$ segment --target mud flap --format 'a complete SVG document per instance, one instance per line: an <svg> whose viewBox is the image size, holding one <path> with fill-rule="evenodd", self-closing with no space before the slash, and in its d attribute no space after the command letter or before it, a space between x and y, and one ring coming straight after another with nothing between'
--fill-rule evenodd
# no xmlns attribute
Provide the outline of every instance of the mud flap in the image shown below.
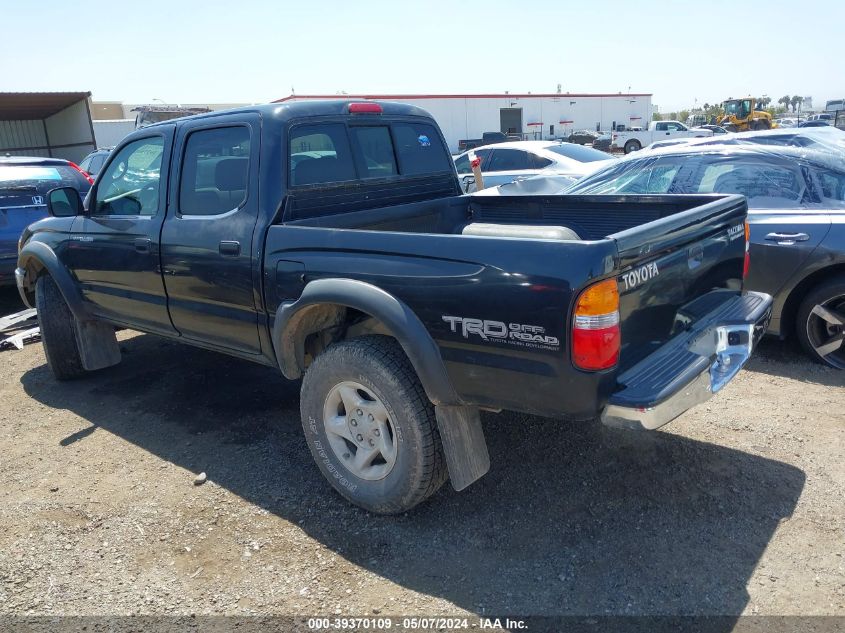
<svg viewBox="0 0 845 633"><path fill-rule="evenodd" d="M104 368L118 364L121 359L121 353L116 338L114 327L108 324L93 320L83 321L75 320L75 332L79 350L81 362L84 369L90 371Z"/></svg>
<svg viewBox="0 0 845 633"><path fill-rule="evenodd" d="M439 405L435 407L436 417L452 485L456 491L462 490L487 473L490 467L490 460L480 420L479 409L472 407Z"/></svg>

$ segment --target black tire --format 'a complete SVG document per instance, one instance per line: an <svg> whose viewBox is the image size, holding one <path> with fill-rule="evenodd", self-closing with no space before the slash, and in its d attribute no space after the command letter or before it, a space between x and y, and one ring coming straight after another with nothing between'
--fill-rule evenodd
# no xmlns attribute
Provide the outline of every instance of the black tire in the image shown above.
<svg viewBox="0 0 845 633"><path fill-rule="evenodd" d="M369 511L381 514L395 514L409 510L436 492L448 478L448 474L433 407L402 349L394 339L383 336L366 336L332 345L317 357L306 372L301 388L301 415L306 441L317 464L325 477L340 494L353 503ZM379 399L386 409L393 428L396 449L393 467L383 478L373 481L361 478L350 470L330 443L325 426L324 411L330 392L340 384L349 381L358 382Z"/></svg>
<svg viewBox="0 0 845 633"><path fill-rule="evenodd" d="M624 146L624 154L628 154L635 151L639 151L642 147L640 142L636 140L631 140L626 142Z"/></svg>
<svg viewBox="0 0 845 633"><path fill-rule="evenodd" d="M839 369L845 369L845 339L839 349L823 355L818 349L826 344L834 344L840 338L845 338L845 327L830 322L813 313L817 305L831 311L836 315L845 316L845 277L836 277L820 284L808 292L801 303L797 312L795 325L797 337L807 354L817 361Z"/></svg>
<svg viewBox="0 0 845 633"><path fill-rule="evenodd" d="M75 319L54 280L48 275L44 275L37 279L35 292L37 315L43 347L48 365L55 378L61 381L79 378L87 373L82 364L75 331Z"/></svg>
<svg viewBox="0 0 845 633"><path fill-rule="evenodd" d="M770 129L770 125L764 120L760 120L752 123L752 130L757 131L762 131Z"/></svg>

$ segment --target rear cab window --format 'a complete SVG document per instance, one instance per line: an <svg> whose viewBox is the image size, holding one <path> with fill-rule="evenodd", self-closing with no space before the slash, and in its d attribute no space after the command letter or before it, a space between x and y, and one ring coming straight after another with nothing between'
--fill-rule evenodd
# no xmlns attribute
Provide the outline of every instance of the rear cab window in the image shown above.
<svg viewBox="0 0 845 633"><path fill-rule="evenodd" d="M335 183L356 180L356 172L350 144L345 125L341 123L327 123L295 126L291 129L289 147L289 183L294 186Z"/></svg>
<svg viewBox="0 0 845 633"><path fill-rule="evenodd" d="M442 142L434 126L424 123L406 122L392 124L394 143L402 175L420 175L437 173L449 170L450 156Z"/></svg>
<svg viewBox="0 0 845 633"><path fill-rule="evenodd" d="M378 120L374 121L329 122L316 124L295 124L290 128L288 170L290 187L337 184L360 180L397 178L447 173L452 171L452 160L434 126L424 122Z"/></svg>

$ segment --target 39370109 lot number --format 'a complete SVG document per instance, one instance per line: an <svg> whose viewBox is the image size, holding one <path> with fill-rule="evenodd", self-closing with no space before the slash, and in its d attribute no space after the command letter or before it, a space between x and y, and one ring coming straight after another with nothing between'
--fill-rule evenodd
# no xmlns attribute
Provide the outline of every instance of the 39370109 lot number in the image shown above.
<svg viewBox="0 0 845 633"><path fill-rule="evenodd" d="M372 631L396 629L400 631L429 630L456 631L470 628L469 618L429 617L406 617L398 618L384 617L380 618L364 617L316 617L307 619L308 628L315 631L344 630L350 630L357 631L361 630Z"/></svg>

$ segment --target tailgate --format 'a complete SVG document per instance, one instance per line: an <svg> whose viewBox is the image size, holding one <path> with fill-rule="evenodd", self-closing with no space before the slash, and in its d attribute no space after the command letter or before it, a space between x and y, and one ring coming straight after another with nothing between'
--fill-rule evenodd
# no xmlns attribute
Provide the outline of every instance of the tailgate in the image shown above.
<svg viewBox="0 0 845 633"><path fill-rule="evenodd" d="M620 369L624 371L682 332L688 330L704 315L710 313L729 297L741 290L746 245L744 228L747 206L744 196L717 197L702 205L610 236L617 244L620 266L617 278L620 300L621 340ZM729 290L735 293L711 292L714 290Z"/></svg>
<svg viewBox="0 0 845 633"><path fill-rule="evenodd" d="M23 204L15 201L5 200L0 195L0 257L16 257L18 241L24 229L32 223L44 218L48 215L46 206L43 202L43 197L37 199L41 204L31 204L32 196L29 197L30 204Z"/></svg>

